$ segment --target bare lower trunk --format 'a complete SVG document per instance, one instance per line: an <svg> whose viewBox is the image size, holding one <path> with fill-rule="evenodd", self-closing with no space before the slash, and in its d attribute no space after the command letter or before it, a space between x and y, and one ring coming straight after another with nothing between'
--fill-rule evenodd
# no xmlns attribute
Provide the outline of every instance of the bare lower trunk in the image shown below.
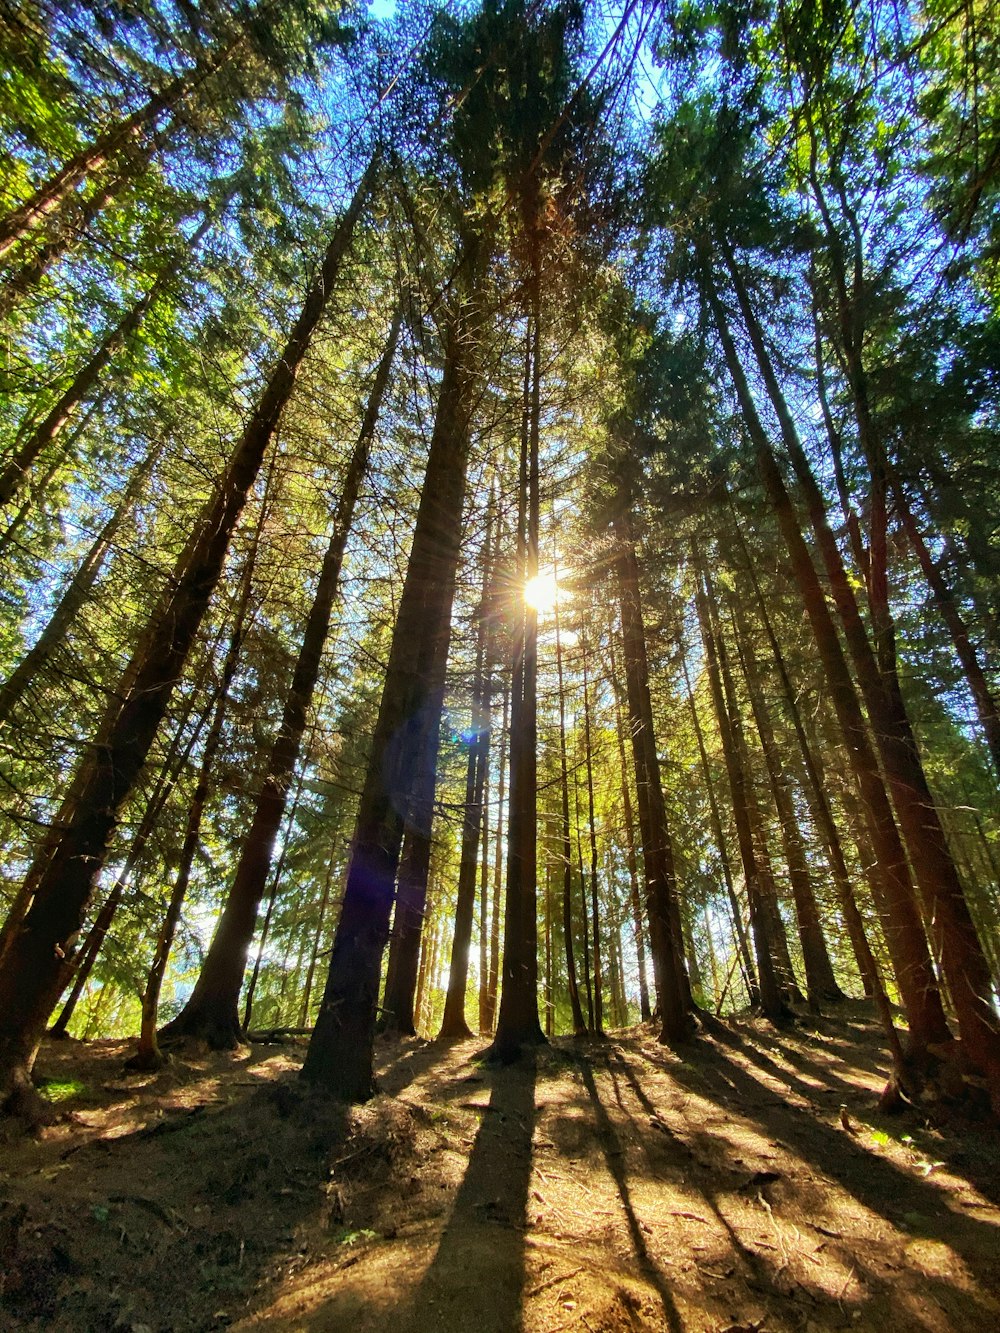
<svg viewBox="0 0 1000 1333"><path fill-rule="evenodd" d="M164 1030L164 1036L201 1038L217 1049L233 1049L242 1039L238 1005L247 959L271 862L275 840L285 811L289 787L297 763L319 673L346 546L396 348L402 318L395 315L356 443L349 461L328 544L285 701L282 718L267 764L263 785L258 796L232 884L213 939L194 990L183 1010Z"/></svg>
<svg viewBox="0 0 1000 1333"><path fill-rule="evenodd" d="M619 548L616 564L618 595L621 617L626 686L635 770L654 981L661 1022L660 1040L667 1042L683 1041L691 1034L686 977L683 973L682 941L675 934L670 898L676 894L672 847L666 820L653 720L638 565L630 511L624 495L613 524Z"/></svg>
<svg viewBox="0 0 1000 1333"><path fill-rule="evenodd" d="M450 321L445 340L445 360L434 427L406 577L400 601L367 772L360 802L342 912L335 938L324 995L302 1072L304 1078L350 1101L367 1100L374 1088L372 1061L381 962L388 936L404 821L421 761L419 734L426 711L432 704L428 662L447 655L456 570L460 546L471 412L476 385L477 327L470 307L463 305Z"/></svg>
<svg viewBox="0 0 1000 1333"><path fill-rule="evenodd" d="M524 422L521 453L517 566L521 581L512 677L510 739L510 780L505 921L502 984L496 1032L489 1053L492 1059L507 1061L516 1058L523 1047L545 1042L538 1015L537 972L537 612L523 597L523 589L538 572L540 507L539 490L539 457L541 354L539 278L535 269L525 359Z"/></svg>
<svg viewBox="0 0 1000 1333"><path fill-rule="evenodd" d="M730 703L720 662L720 644L717 639L700 570L696 569L696 601L710 684L730 786L733 814L747 889L752 933L754 939L762 1012L774 1022L784 1022L790 1015L781 991L772 953L771 927L761 885L761 868L755 843L749 802L748 781L743 753L735 727L739 720L730 713Z"/></svg>
<svg viewBox="0 0 1000 1333"><path fill-rule="evenodd" d="M723 879L732 915L733 927L750 1005L756 1008L760 1003L760 990L743 922L741 909L737 898L721 816L700 720L689 675L686 656L682 650L682 665L698 750L703 780L708 797L711 824L723 872Z"/></svg>
<svg viewBox="0 0 1000 1333"><path fill-rule="evenodd" d="M192 646L224 564L231 537L284 406L291 394L297 371L332 288L375 175L369 169L335 235L280 358L236 448L217 495L206 508L176 574L172 590L139 638L140 649L125 673L130 683L122 698L114 700L106 727L106 742L88 754L74 782L72 810L38 877L32 906L0 962L0 1099L26 1085L44 1026L58 993L60 954L71 948L105 858L119 813L132 792Z"/></svg>
<svg viewBox="0 0 1000 1333"><path fill-rule="evenodd" d="M588 823L590 847L590 876L593 952L594 1003L594 1033L599 1035L603 1034L603 987L599 897L598 892L598 855L596 829L592 742L591 707L588 670L586 636L581 639L583 664L584 720L584 738L588 799Z"/></svg>
<svg viewBox="0 0 1000 1333"><path fill-rule="evenodd" d="M804 841L798 827L791 794L785 781L781 759L763 692L758 666L746 628L737 608L737 628L741 664L779 820L785 857L794 901L810 1006L817 1011L822 1001L831 1002L845 998L835 979L821 923Z"/></svg>
<svg viewBox="0 0 1000 1333"><path fill-rule="evenodd" d="M626 858L629 877L629 899L637 958L640 1000L640 1020L646 1023L651 1017L641 905L640 900L634 813L630 788L628 764L625 743L622 705L615 650L615 639L612 627L609 640L611 659L610 663L615 702L616 733L619 757L624 828L626 843Z"/></svg>
<svg viewBox="0 0 1000 1333"><path fill-rule="evenodd" d="M581 1007L573 939L572 886L572 851L570 825L568 765L567 755L565 695L560 614L558 600L555 609L556 659L559 702L561 821L562 921L567 974L567 983L574 1034L578 1036L586 1033L586 1024Z"/></svg>
<svg viewBox="0 0 1000 1333"><path fill-rule="evenodd" d="M884 541L884 477L876 469L873 520L874 539L868 580L876 642L874 652L826 515L825 505L780 390L758 322L733 257L723 245L728 268L763 377L782 429L782 437L804 492L813 527L852 658L925 907L939 941L944 970L958 1018L964 1059L987 1080L994 1107L1000 1112L1000 1021L990 1005L990 975L910 726L894 665L893 630L887 595Z"/></svg>

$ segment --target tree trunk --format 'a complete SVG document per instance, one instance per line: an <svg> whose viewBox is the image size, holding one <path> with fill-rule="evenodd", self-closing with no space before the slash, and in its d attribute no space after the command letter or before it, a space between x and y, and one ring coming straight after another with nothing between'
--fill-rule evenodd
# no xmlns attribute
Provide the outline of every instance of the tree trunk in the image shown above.
<svg viewBox="0 0 1000 1333"><path fill-rule="evenodd" d="M163 1030L162 1037L193 1037L206 1041L212 1049L234 1049L243 1041L238 1005L248 955L272 858L274 844L286 807L289 787L298 759L329 630L346 544L396 350L401 321L399 312L393 320L384 352L378 367L362 425L348 465L329 540L285 702L281 723L270 753L265 774L226 903L194 990L181 1013Z"/></svg>
<svg viewBox="0 0 1000 1333"><path fill-rule="evenodd" d="M324 995L302 1072L305 1079L348 1101L364 1101L374 1093L372 1061L381 962L388 936L404 821L422 759L420 737L426 713L441 706L430 697L435 683L429 665L447 656L456 572L460 546L471 415L477 385L478 323L470 302L461 304L446 328L444 369L408 568L400 601L367 772L360 801L341 917L335 938Z"/></svg>
<svg viewBox="0 0 1000 1333"><path fill-rule="evenodd" d="M683 973L682 942L675 935L669 899L676 893L673 857L662 792L653 719L638 567L630 510L625 496L613 523L618 546L616 573L621 617L627 700L635 770L654 982L661 1023L660 1041L672 1043L685 1040L691 1032L686 981Z"/></svg>
<svg viewBox="0 0 1000 1333"><path fill-rule="evenodd" d="M574 767L574 813L580 893L580 905L582 970L587 1009L587 1029L594 1031L594 1001L591 977L590 942L590 924L587 894L587 879L584 863L582 828L578 774L578 769Z"/></svg>
<svg viewBox="0 0 1000 1333"><path fill-rule="evenodd" d="M784 851L796 912L810 1007L818 1012L822 1001L835 1002L845 997L835 979L821 923L804 841L799 830L791 795L783 775L783 766L765 701L757 662L746 625L737 606L734 626L744 679L763 753L770 787L778 815Z"/></svg>
<svg viewBox="0 0 1000 1333"><path fill-rule="evenodd" d="M486 1025L489 981L489 886L490 852L491 757L488 752L485 766L482 808L480 863L479 872L479 967L478 1012L479 1031L482 1036L489 1030Z"/></svg>
<svg viewBox="0 0 1000 1333"><path fill-rule="evenodd" d="M930 1060L929 1045L951 1041L903 850L883 782L838 636L796 514L756 408L730 332L726 315L709 273L704 272L704 287L749 434L756 450L757 468L783 537L811 627L830 694L851 759L852 768L879 871L880 895L887 914L887 941L911 1030L906 1067L896 1069L896 1076L920 1085L920 1068Z"/></svg>
<svg viewBox="0 0 1000 1333"><path fill-rule="evenodd" d="M489 759L491 724L490 682L493 668L490 629L486 612L493 576L493 557L492 542L493 514L491 505L487 518L482 587L472 699L472 737L468 752L462 840L448 987L439 1038L451 1041L471 1038L472 1032L465 1019L465 1002L475 903L480 834L484 811L484 790Z"/></svg>
<svg viewBox="0 0 1000 1333"><path fill-rule="evenodd" d="M271 924L287 858L288 842L295 823L302 792L302 779L300 774L294 799L286 821L281 853L270 877L270 891L264 917L260 927L256 957L246 989L243 1016L238 1036L238 1042L243 1041L252 1021L254 999L265 952L270 935ZM287 971L283 974L281 994L283 999Z"/></svg>
<svg viewBox="0 0 1000 1333"><path fill-rule="evenodd" d="M778 384L756 316L732 253L723 245L726 262L760 369L782 430L782 437L805 495L811 521L824 562L907 846L927 915L933 921L948 985L959 1023L963 1057L986 1078L994 1108L1000 1114L1000 1019L990 1005L990 970L977 935L912 732L895 669L894 634L886 580L884 477L878 467L873 474L873 539L868 583L875 636L873 651L826 514L825 505Z"/></svg>
<svg viewBox="0 0 1000 1333"><path fill-rule="evenodd" d="M227 43L206 61L174 79L163 89L155 94L141 107L80 150L36 189L30 198L14 208L0 220L0 258L65 205L83 180L128 146L134 161L137 154L136 140L151 130L160 116L176 107L231 58L241 44L242 38ZM152 135L142 156L148 156L154 142Z"/></svg>
<svg viewBox="0 0 1000 1333"><path fill-rule="evenodd" d="M787 1006L780 990L772 955L770 933L760 882L760 865L749 811L748 780L732 716L729 711L718 652L720 645L716 639L700 569L695 567L696 602L705 654L705 659L730 786L733 812L746 884L755 949L762 1012L775 1023L785 1022L789 1016Z"/></svg>
<svg viewBox="0 0 1000 1333"><path fill-rule="evenodd" d="M743 923L740 905L736 895L729 855L724 834L721 815L687 665L686 655L682 648L681 659L689 705L692 716L705 789L708 797L711 823L723 871L723 877L731 910L734 930L747 988L748 1001L753 1008L760 1006L760 990Z"/></svg>
<svg viewBox="0 0 1000 1333"><path fill-rule="evenodd" d="M357 221L374 181L375 163L369 168L336 232L281 356L237 446L218 493L205 510L177 572L173 589L140 638L137 656L126 672L132 681L120 701L115 699L106 743L88 755L75 782L73 808L39 878L31 909L0 963L0 1098L20 1103L29 1090L30 1071L59 980L59 950L66 951L78 930L122 807L131 794L221 574L232 534L282 411L294 387L296 373L337 278Z"/></svg>
<svg viewBox="0 0 1000 1333"><path fill-rule="evenodd" d="M273 458L268 472L259 519L254 528L233 613L232 632L220 675L217 698L189 808L176 877L157 937L153 958L141 999L140 1033L136 1052L127 1063L128 1067L143 1070L158 1070L166 1061L157 1041L157 1024L159 1001L170 953L180 919L200 838L201 825L209 795L211 775L222 737L229 696L245 637L258 551L267 516L275 465Z"/></svg>
<svg viewBox="0 0 1000 1333"><path fill-rule="evenodd" d="M15 270L10 273L0 287L0 321L5 321L10 314L41 281L48 269L72 246L74 237L80 237L94 220L129 182L130 176L124 173L103 184L82 202L79 216L71 227L62 226L46 240Z"/></svg>
<svg viewBox="0 0 1000 1333"><path fill-rule="evenodd" d="M521 446L517 566L520 581L511 693L510 774L506 899L502 983L497 1028L489 1056L504 1063L516 1058L523 1046L545 1042L538 1015L537 980L537 610L523 598L524 587L538 574L540 509L539 486L539 457L541 350L539 277L537 267L533 277L525 356L524 415Z"/></svg>
<svg viewBox="0 0 1000 1333"><path fill-rule="evenodd" d="M320 952L336 863L337 838L331 844L316 927L304 985L299 1018L299 1027L304 1028L309 1027L309 1012L316 967Z"/></svg>
<svg viewBox="0 0 1000 1333"><path fill-rule="evenodd" d="M629 877L629 903L636 947L640 997L640 1020L647 1023L651 1017L639 883L634 814L630 788L628 762L626 753L620 682L618 678L614 631L612 626L609 633L610 667L615 703L616 732L620 764L623 817L626 845L626 858Z"/></svg>
<svg viewBox="0 0 1000 1333"><path fill-rule="evenodd" d="M493 876L486 1019L483 1030L486 1035L492 1034L496 1016L499 979L501 903L502 895L504 860L503 812L505 808L505 784L508 752L510 684L505 680L503 690L502 719L498 768L497 828L496 832L494 870Z"/></svg>
<svg viewBox="0 0 1000 1333"><path fill-rule="evenodd" d="M970 688L996 776L1000 779L1000 709L984 672L955 598L932 557L897 477L894 484L897 511L905 533L951 636L954 647Z"/></svg>
<svg viewBox="0 0 1000 1333"><path fill-rule="evenodd" d="M102 372L116 352L135 331L166 282L166 273L161 273L147 291L106 335L96 350L76 373L73 379L43 420L30 434L0 471L0 506L9 504L20 486L27 472L43 451L55 441L80 404L95 386Z"/></svg>
<svg viewBox="0 0 1000 1333"><path fill-rule="evenodd" d="M596 831L594 784L593 777L592 731L586 636L584 632L581 642L583 670L584 718L584 744L585 748L588 798L588 820L590 847L590 872L593 954L594 1008L594 1033L599 1036L603 1034L602 958L600 932L600 919L598 885L598 855Z"/></svg>
<svg viewBox="0 0 1000 1333"><path fill-rule="evenodd" d="M129 876L126 870L117 878L111 891L98 913L82 948L78 952L71 969L72 985L58 1017L49 1030L49 1035L57 1040L67 1035L69 1024L99 956L109 929L123 899Z"/></svg>
<svg viewBox="0 0 1000 1333"><path fill-rule="evenodd" d="M425 868L421 869L421 861L429 868L429 840L424 848L418 850L419 835L411 828L405 835L402 846L382 1006L377 1025L379 1031L395 1032L402 1036L415 1036L417 1031L416 1016L417 1010L418 968L424 937L428 877Z"/></svg>
<svg viewBox="0 0 1000 1333"><path fill-rule="evenodd" d="M567 973L567 986L570 1002L574 1036L585 1035L587 1028L581 1007L573 940L572 885L572 850L570 824L568 767L566 737L565 690L559 605L557 596L554 619L559 710L561 802L562 920Z"/></svg>

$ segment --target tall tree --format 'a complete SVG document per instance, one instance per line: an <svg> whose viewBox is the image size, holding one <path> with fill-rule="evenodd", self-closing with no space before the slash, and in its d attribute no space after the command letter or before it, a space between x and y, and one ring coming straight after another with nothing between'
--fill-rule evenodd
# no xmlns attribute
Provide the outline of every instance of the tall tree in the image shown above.
<svg viewBox="0 0 1000 1333"><path fill-rule="evenodd" d="M30 1092L30 1072L58 984L60 958L78 930L97 875L104 861L119 813L131 793L220 576L231 536L274 430L294 387L295 377L331 291L335 287L358 220L375 181L377 164L370 164L332 238L278 362L237 445L217 493L207 507L177 570L174 588L149 623L133 666L126 672L131 684L122 701L116 700L106 743L84 760L66 823L35 885L32 905L0 963L0 1093L6 1106L22 1107Z"/></svg>

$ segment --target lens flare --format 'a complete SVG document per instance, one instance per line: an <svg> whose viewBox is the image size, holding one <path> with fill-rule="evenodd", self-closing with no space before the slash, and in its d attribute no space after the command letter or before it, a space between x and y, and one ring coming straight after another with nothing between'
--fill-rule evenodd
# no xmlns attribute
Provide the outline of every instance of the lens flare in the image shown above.
<svg viewBox="0 0 1000 1333"><path fill-rule="evenodd" d="M550 572L541 572L526 582L524 593L524 597L527 604L537 611L544 612L552 611L555 607L558 599L558 585L554 574Z"/></svg>

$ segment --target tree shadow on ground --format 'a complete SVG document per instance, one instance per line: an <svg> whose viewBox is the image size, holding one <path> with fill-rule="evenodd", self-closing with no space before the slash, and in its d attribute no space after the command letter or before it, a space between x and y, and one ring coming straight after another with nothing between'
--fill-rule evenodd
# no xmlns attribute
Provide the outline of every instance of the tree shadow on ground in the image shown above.
<svg viewBox="0 0 1000 1333"><path fill-rule="evenodd" d="M632 1201L623 1147L597 1089L592 1068L588 1062L580 1060L580 1073L591 1104L599 1141L608 1171L614 1181L624 1211L630 1239L641 1274L657 1292L668 1328L676 1333L681 1333L683 1326L675 1303L663 1274L652 1256ZM606 1051L601 1051L597 1056L607 1058Z"/></svg>
<svg viewBox="0 0 1000 1333"><path fill-rule="evenodd" d="M465 1328L481 1333L514 1333L522 1327L528 1192L532 1166L532 1142L535 1114L536 1066L532 1052L511 1066L483 1066L482 1078L490 1087L490 1095L454 1205L432 1261L405 1316L401 1311L396 1327L411 1333L423 1333L436 1328Z"/></svg>
<svg viewBox="0 0 1000 1333"><path fill-rule="evenodd" d="M843 1292L831 1295L800 1277L792 1280L788 1271L789 1249L796 1250L802 1224L819 1232L832 1253L841 1249L858 1318L890 1320L885 1327L932 1327L914 1307L905 1316L900 1305L900 1257L922 1254L920 1245L928 1243L951 1250L947 1279L932 1271L944 1250L926 1268L914 1261L922 1294L913 1295L914 1304L931 1295L952 1326L995 1327L998 1307L969 1288L968 1270L988 1292L995 1287L997 1227L961 1213L941 1187L916 1177L819 1115L781 1102L738 1057L775 1079L789 1075L752 1042L724 1031L701 1043L681 1061L665 1063L664 1072L692 1096L713 1101L729 1115L714 1127L699 1106L675 1128L678 1152L691 1151L688 1185L697 1188L718 1222L726 1229L749 1286L772 1301L796 1301L824 1326L840 1327L844 1318ZM646 1090L635 1057L649 1070L649 1051L626 1043L608 1058L611 1075L624 1077L646 1116L659 1121L655 1095ZM742 1243L731 1221L741 1205L760 1207L761 1224L775 1229L776 1259L771 1263ZM848 1222L829 1221L830 1185L818 1173L888 1225L883 1234L873 1230L870 1216L849 1208ZM770 1171L769 1144L799 1159L791 1170ZM730 1184L719 1167L719 1157L728 1151L733 1170ZM742 1139L750 1143L743 1156L734 1156Z"/></svg>

